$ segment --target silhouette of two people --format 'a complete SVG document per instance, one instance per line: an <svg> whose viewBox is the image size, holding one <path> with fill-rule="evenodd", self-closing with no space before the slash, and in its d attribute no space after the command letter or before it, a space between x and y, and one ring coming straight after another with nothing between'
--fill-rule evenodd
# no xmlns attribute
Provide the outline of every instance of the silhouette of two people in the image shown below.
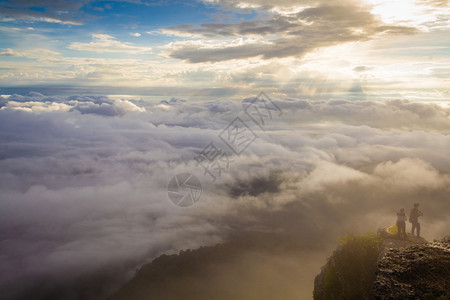
<svg viewBox="0 0 450 300"><path fill-rule="evenodd" d="M420 238L420 228L419 217L423 216L423 214L419 209L419 203L415 203L413 208L410 213L409 220L410 223L412 223L411 233L414 237L414 232L416 232L418 238L419 236ZM406 240L407 237L406 232L406 224L407 216L406 216L404 208L401 208L399 212L397 212L397 221L398 235L399 239Z"/></svg>

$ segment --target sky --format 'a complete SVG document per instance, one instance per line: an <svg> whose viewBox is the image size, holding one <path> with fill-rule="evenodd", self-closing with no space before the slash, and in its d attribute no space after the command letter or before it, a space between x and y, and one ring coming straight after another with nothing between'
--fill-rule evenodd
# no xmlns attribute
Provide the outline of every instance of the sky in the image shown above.
<svg viewBox="0 0 450 300"><path fill-rule="evenodd" d="M313 1L269 0L191 1L15 1L0 1L0 294L6 299L103 299L135 274L136 269L160 255L219 243L241 233L272 233L306 246L300 262L289 256L283 265L309 265L298 280L293 280L291 271L278 274L277 280L284 280L297 299L311 299L314 277L336 246L337 237L351 233L362 234L392 225L401 207L408 213L416 201L423 211L422 235L430 241L450 234L450 196L449 9L447 1L426 0L408 1ZM202 192L198 202L186 208L173 205L167 187L176 174L191 173L201 182ZM206 169L200 155L213 155L216 169ZM243 130L246 135L235 137L232 128Z"/></svg>
<svg viewBox="0 0 450 300"><path fill-rule="evenodd" d="M7 95L22 91L36 91L54 94L75 93L97 93L156 96L227 97L240 98L266 91L274 96L287 97L302 95L309 97L344 97L349 93L361 98L400 97L424 100L448 99L449 41L449 9L447 1L433 0L399 0L394 2L381 0L348 0L336 2L331 0L279 1L249 0L147 1L143 0L115 1L24 1L0 1L0 79L1 93Z"/></svg>

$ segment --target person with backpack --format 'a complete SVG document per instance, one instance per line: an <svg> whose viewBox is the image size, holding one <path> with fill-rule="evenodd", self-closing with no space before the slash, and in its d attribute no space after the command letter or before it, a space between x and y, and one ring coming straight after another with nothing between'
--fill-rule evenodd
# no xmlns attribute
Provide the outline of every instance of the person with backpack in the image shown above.
<svg viewBox="0 0 450 300"><path fill-rule="evenodd" d="M401 208L399 212L397 212L397 223L398 235L399 239L406 240L406 216L404 208Z"/></svg>
<svg viewBox="0 0 450 300"><path fill-rule="evenodd" d="M414 207L411 211L409 219L409 222L412 223L411 234L411 235L415 236L414 235L415 230L417 234L417 237L420 237L420 228L419 217L422 216L423 216L423 214L419 209L419 203L415 203L414 206Z"/></svg>

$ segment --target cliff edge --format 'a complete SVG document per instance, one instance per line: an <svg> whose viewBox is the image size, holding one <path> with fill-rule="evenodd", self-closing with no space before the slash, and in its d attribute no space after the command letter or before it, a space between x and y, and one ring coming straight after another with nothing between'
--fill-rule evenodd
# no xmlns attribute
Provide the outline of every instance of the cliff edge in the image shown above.
<svg viewBox="0 0 450 300"><path fill-rule="evenodd" d="M314 300L331 299L375 299L379 300L408 299L450 299L450 239L448 238L430 243L420 238L409 236L407 242L392 238L383 239L372 234L360 237L351 236L352 238L340 244L316 278L314 285Z"/></svg>
<svg viewBox="0 0 450 300"><path fill-rule="evenodd" d="M450 237L441 241L430 243L419 243L399 248L391 248L387 249L379 261L374 286L375 299L385 300L396 299L450 299Z"/></svg>

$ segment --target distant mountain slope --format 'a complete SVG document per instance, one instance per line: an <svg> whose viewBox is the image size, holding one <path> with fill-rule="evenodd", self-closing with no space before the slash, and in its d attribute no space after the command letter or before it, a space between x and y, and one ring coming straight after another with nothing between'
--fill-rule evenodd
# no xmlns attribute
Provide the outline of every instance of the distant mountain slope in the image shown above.
<svg viewBox="0 0 450 300"><path fill-rule="evenodd" d="M123 286L107 300L134 300L155 299L159 300L174 299L216 300L227 299L253 299L257 300L270 299L276 300L283 299L312 299L312 280L311 276L320 266L324 252L318 252L316 246L297 243L275 235L262 235L256 236L252 235L214 246L179 252L179 255L163 255L142 267L136 274L134 278Z"/></svg>

